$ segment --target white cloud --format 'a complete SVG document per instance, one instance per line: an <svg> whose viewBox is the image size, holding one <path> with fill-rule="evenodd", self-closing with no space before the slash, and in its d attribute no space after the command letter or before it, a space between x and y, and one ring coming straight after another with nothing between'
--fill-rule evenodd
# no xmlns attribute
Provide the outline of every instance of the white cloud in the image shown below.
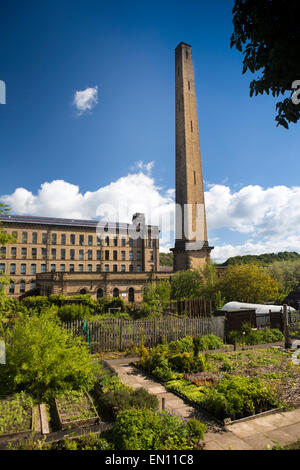
<svg viewBox="0 0 300 470"><path fill-rule="evenodd" d="M174 209L174 202L168 191L164 191L156 185L153 178L142 172L130 174L92 192L81 193L78 186L61 180L57 180L43 183L35 195L24 188L17 188L12 194L1 196L0 200L6 203L11 209L12 213L68 218L87 219L93 218L111 221L131 222L132 216L135 212L146 213L147 223L162 226L164 239L167 243L172 222L172 216Z"/></svg>
<svg viewBox="0 0 300 470"><path fill-rule="evenodd" d="M246 186L236 192L231 192L229 187L222 185L212 185L206 195L206 200L208 227L212 230L226 228L232 231L248 235L249 239L244 243L236 245L227 244L216 247L212 253L212 258L219 262L226 260L229 256L284 251L300 251L300 187L275 186L265 189L259 186Z"/></svg>
<svg viewBox="0 0 300 470"><path fill-rule="evenodd" d="M74 97L73 103L77 110L79 115L83 114L84 112L89 111L95 107L98 102L98 86L94 86L96 87L91 87L84 89L86 90L77 91L75 92Z"/></svg>
<svg viewBox="0 0 300 470"><path fill-rule="evenodd" d="M208 217L208 225L210 229L217 229L226 227L234 231L264 236L280 235L284 226L284 230L293 230L296 224L300 224L300 187L273 186L275 187L265 189L259 186L255 186L249 185L233 193L228 186L220 185L213 185L206 194L206 205Z"/></svg>
<svg viewBox="0 0 300 470"><path fill-rule="evenodd" d="M138 163L137 161L133 167L131 167L131 170L135 171L137 170L145 173L150 176L151 172L155 162L153 161L146 163L142 162L144 161L139 160Z"/></svg>
<svg viewBox="0 0 300 470"><path fill-rule="evenodd" d="M211 255L215 261L222 262L231 256L242 254L256 254L283 251L300 251L300 187L275 186L270 188L248 185L235 192L225 185L211 185L205 195L208 226L211 233L211 244L216 245ZM62 180L57 180L43 183L35 195L25 188L17 188L12 194L1 196L0 200L10 206L12 213L59 217L86 219L94 218L112 221L130 222L133 212L146 212L147 223L160 226L161 232L160 246L162 250L166 251L173 246L174 188L163 189L156 185L154 178L150 174L153 164L140 161L135 165L136 171L128 174L95 191L82 193L78 186ZM234 241L240 232L242 242L230 242L222 243L222 228L234 232Z"/></svg>

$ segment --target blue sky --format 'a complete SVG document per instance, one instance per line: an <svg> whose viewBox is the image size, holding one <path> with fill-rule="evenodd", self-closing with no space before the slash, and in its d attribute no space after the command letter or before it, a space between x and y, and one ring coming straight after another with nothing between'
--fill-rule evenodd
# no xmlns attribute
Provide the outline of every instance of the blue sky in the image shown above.
<svg viewBox="0 0 300 470"><path fill-rule="evenodd" d="M195 1L125 1L106 2L99 0L12 1L1 5L0 54L0 79L5 81L7 88L7 104L0 105L1 199L11 205L13 213L66 216L95 217L99 203L110 203L116 193L122 199L129 195L137 204L145 199L164 214L171 208L175 176L174 157L174 49L181 40L192 45L196 85L200 137L210 240L216 247L216 258L220 261L230 255L248 252L279 251L286 249L300 251L298 227L300 222L299 195L299 126L292 125L288 131L275 125L275 100L269 96L249 98L249 83L253 77L242 75L242 55L230 47L233 0ZM75 93L89 88L96 90L96 99L91 109L79 114L74 103ZM161 245L166 249L173 244L164 238Z"/></svg>

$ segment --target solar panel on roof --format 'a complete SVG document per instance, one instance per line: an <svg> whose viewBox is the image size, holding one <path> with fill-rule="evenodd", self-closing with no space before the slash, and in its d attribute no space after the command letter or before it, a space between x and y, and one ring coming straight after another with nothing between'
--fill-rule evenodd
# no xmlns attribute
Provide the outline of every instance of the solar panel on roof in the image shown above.
<svg viewBox="0 0 300 470"><path fill-rule="evenodd" d="M4 216L0 216L0 221L4 222L35 223L54 225L82 226L86 226L97 227L97 225L106 226L110 223L106 221L89 220L85 220L77 219L77 220L61 218L48 217L30 216L8 215ZM117 222L115 227L127 229L130 224ZM155 225L151 227L156 227Z"/></svg>

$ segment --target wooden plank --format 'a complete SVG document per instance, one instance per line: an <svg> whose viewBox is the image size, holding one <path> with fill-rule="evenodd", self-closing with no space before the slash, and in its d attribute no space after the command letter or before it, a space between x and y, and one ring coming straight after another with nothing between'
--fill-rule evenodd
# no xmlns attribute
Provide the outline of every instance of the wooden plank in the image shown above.
<svg viewBox="0 0 300 470"><path fill-rule="evenodd" d="M44 434L45 435L50 433L49 424L47 415L46 406L45 404L40 404L39 407L40 411L41 427L42 434Z"/></svg>
<svg viewBox="0 0 300 470"><path fill-rule="evenodd" d="M35 433L41 433L41 423L40 414L39 405L35 405L34 408L34 415L33 413L34 419L34 429Z"/></svg>

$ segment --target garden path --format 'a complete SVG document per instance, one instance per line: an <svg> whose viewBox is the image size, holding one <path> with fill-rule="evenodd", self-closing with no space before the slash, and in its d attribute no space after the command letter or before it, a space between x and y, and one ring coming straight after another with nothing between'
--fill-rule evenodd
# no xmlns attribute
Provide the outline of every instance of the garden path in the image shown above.
<svg viewBox="0 0 300 470"><path fill-rule="evenodd" d="M145 388L150 393L156 395L159 401L160 409L162 409L162 402L164 397L165 403L165 409L175 415L185 418L197 417L199 420L207 425L209 430L213 431L222 429L222 427L209 419L199 410L187 404L183 400L173 393L168 391L162 384L154 380L145 374L139 369L135 367L130 363L138 361L138 357L134 358L128 358L108 360L102 361L119 376L123 383L133 388L133 389L141 387Z"/></svg>
<svg viewBox="0 0 300 470"><path fill-rule="evenodd" d="M131 363L139 359L137 358L123 358L104 361L114 372L118 374L123 383L133 388L142 387L154 394L159 398L160 408L162 407L162 398L165 398L165 408L172 413L183 418L197 417L201 421L207 425L208 429L205 436L205 450L265 450L272 447L276 444L283 445L297 441L300 437L300 408L290 411L271 414L250 419L246 421L235 423L230 425L225 428L217 424L204 415L201 411L187 404L180 398L176 395L170 392L161 384L155 381L131 364Z"/></svg>

